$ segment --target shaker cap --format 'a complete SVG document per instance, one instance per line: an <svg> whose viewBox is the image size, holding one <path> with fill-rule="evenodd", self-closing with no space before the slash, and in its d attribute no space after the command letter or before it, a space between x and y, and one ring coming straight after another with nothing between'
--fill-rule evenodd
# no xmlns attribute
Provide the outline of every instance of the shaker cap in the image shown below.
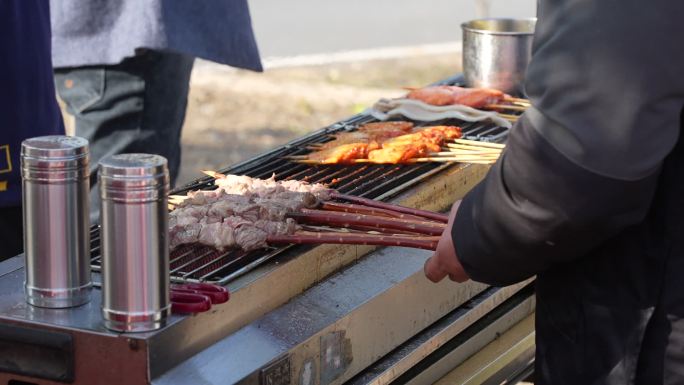
<svg viewBox="0 0 684 385"><path fill-rule="evenodd" d="M22 157L48 161L52 160L61 161L75 160L81 158L86 158L88 155L88 141L83 138L72 136L53 135L51 136L44 136L27 139L22 142L21 153Z"/></svg>
<svg viewBox="0 0 684 385"><path fill-rule="evenodd" d="M109 156L102 159L99 163L101 177L106 178L127 180L154 179L163 179L168 172L167 167L167 160L162 156L150 154L137 153L131 154L121 154Z"/></svg>
<svg viewBox="0 0 684 385"><path fill-rule="evenodd" d="M169 176L166 158L157 155L138 153L122 154L113 155L103 158L99 163L100 194L103 199L113 199L118 201L139 202L159 199L166 196L169 188Z"/></svg>
<svg viewBox="0 0 684 385"><path fill-rule="evenodd" d="M83 138L71 136L52 135L32 138L23 141L21 147L21 168L22 178L28 181L35 181L43 183L58 183L81 180L88 178L89 172L89 154L88 141Z"/></svg>

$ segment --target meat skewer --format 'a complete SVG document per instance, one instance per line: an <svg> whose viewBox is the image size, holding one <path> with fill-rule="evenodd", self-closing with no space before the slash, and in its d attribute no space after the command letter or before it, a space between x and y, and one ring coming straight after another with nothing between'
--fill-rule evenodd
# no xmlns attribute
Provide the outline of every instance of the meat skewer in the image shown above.
<svg viewBox="0 0 684 385"><path fill-rule="evenodd" d="M527 107L519 106L520 105L493 104L488 104L490 105L486 105L483 107L487 109L502 110L506 110L523 112L526 111Z"/></svg>
<svg viewBox="0 0 684 385"><path fill-rule="evenodd" d="M318 198L322 201L328 201L331 199L336 199L359 204L364 206L392 211L433 220L440 222L447 223L448 219L446 215L429 211L411 208L387 203L366 198L343 194L319 184L310 184L306 182L298 182L297 188L305 192L308 190L314 194L319 193ZM212 171L202 171L206 174L215 177L217 184L221 184L221 180L227 180L231 177ZM295 181L290 181L276 182L273 178L273 183L287 184L288 182L297 182ZM255 178L250 178L243 175L243 180L258 180ZM500 145L495 143L486 143L489 145ZM288 183L291 185L296 185L293 183ZM475 142L478 143L485 143L483 142Z"/></svg>
<svg viewBox="0 0 684 385"><path fill-rule="evenodd" d="M348 234L336 232L325 233L311 232L298 232L293 235L283 236L275 235L267 237L266 241L270 244L354 244L365 245L388 246L395 246L416 248L430 250L435 250L440 237L421 237L399 236L395 235L391 236L367 234L360 234L352 233Z"/></svg>
<svg viewBox="0 0 684 385"><path fill-rule="evenodd" d="M348 164L352 159L366 158L369 152L380 148L380 143L388 139L409 133L413 127L413 123L400 121L398 122L380 122L364 124L356 130L351 132L344 132L333 135L334 140L316 146L315 151L307 158L319 161L322 164Z"/></svg>
<svg viewBox="0 0 684 385"><path fill-rule="evenodd" d="M427 104L438 106L453 105L463 105L475 108L491 108L492 106L507 107L506 105L502 105L501 102L512 102L530 105L526 99L514 98L499 90L488 88L467 88L456 86L443 86L432 86L421 88L406 88L409 92L405 97L409 99L419 100Z"/></svg>
<svg viewBox="0 0 684 385"><path fill-rule="evenodd" d="M443 225L432 222L368 215L350 214L332 211L306 210L308 199L294 200L293 197L306 198L304 193L289 196L287 200L272 198L248 197L207 191L208 199L199 199L203 194L198 193L180 204L170 215L170 243L172 248L183 244L199 242L220 249L231 247L237 247L247 250L267 247L267 236L290 236L300 229L293 218L301 219L301 221L379 230L395 229L412 233L438 235L443 231Z"/></svg>
<svg viewBox="0 0 684 385"><path fill-rule="evenodd" d="M437 126L425 127L412 133L406 133L410 126L398 124L403 122L389 122L397 124L402 130L395 128L393 134L382 136L377 134L368 142L359 142L339 144L337 140L326 143L319 149L305 156L301 155L286 157L292 160L309 161L302 163L321 164L354 164L359 159L368 159L368 163L391 164L407 163L412 158L424 157L430 152L439 152L444 141L460 138L462 134L460 127L450 126ZM359 131L365 128L364 136L369 132L378 132L379 128L372 130L368 128L372 123L361 127ZM350 135L357 134L357 132L350 132L339 135ZM404 132L402 135L393 135ZM358 137L353 138L358 141Z"/></svg>
<svg viewBox="0 0 684 385"><path fill-rule="evenodd" d="M406 98L419 100L427 104L439 106L459 104L475 108L482 108L486 105L499 103L504 100L506 95L502 92L498 90L485 88L464 88L456 86L430 86L411 90L406 96Z"/></svg>
<svg viewBox="0 0 684 385"><path fill-rule="evenodd" d="M434 222L422 215L422 211L386 204L376 207L364 205L328 202L336 192L322 185L296 181L276 181L272 178L267 180L255 179L244 176L224 175L214 172L206 173L218 178L215 183L219 189L192 192L183 200L171 198L178 206L170 215L170 232L169 236L171 247L198 242L220 249L236 247L247 251L266 247L272 243L351 243L404 246L408 247L433 248L436 241L426 240L425 235L436 237L443 233L445 220ZM308 223L316 223L362 230L371 230L381 234L360 233L356 232L330 238L331 229L315 237L309 234L301 238L301 227L294 219ZM312 207L326 207L337 211L317 210ZM361 213L349 213L341 211L356 211ZM238 190L242 195L231 194Z"/></svg>

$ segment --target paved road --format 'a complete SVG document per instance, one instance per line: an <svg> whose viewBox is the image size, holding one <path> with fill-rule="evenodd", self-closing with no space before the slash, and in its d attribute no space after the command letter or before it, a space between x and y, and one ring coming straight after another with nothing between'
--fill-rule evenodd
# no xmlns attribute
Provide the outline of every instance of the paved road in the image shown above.
<svg viewBox="0 0 684 385"><path fill-rule="evenodd" d="M272 57L304 55L397 46L408 46L459 41L461 37L460 23L478 17L482 12L476 5L476 0L249 0L258 42L263 57ZM493 17L529 17L535 14L535 0L490 0L489 15Z"/></svg>

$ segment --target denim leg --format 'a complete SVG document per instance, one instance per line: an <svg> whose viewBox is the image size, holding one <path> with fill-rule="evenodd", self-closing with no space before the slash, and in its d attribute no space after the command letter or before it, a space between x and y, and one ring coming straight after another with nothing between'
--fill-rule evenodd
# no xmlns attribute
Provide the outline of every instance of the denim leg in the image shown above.
<svg viewBox="0 0 684 385"><path fill-rule="evenodd" d="M89 139L91 160L91 223L99 223L100 196L96 176L99 159L113 154L142 152L162 155L168 159L172 185L178 174L180 163L180 136L186 110L190 76L194 59L185 55L148 50L117 65L55 69L55 80L59 94L66 104L68 112L75 117L76 135Z"/></svg>
<svg viewBox="0 0 684 385"><path fill-rule="evenodd" d="M22 206L16 206L14 207L0 207L0 261L17 255L23 251L23 221Z"/></svg>

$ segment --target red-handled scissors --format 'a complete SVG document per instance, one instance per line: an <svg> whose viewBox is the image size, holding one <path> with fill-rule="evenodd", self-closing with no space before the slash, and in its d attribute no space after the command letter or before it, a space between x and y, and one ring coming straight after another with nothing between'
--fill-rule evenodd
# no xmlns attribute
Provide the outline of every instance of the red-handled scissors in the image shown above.
<svg viewBox="0 0 684 385"><path fill-rule="evenodd" d="M175 284L171 285L170 297L172 305L172 312L179 313L196 313L210 310L212 304L218 304L227 302L230 296L228 290L224 287L216 285L203 283L188 283L184 284Z"/></svg>

